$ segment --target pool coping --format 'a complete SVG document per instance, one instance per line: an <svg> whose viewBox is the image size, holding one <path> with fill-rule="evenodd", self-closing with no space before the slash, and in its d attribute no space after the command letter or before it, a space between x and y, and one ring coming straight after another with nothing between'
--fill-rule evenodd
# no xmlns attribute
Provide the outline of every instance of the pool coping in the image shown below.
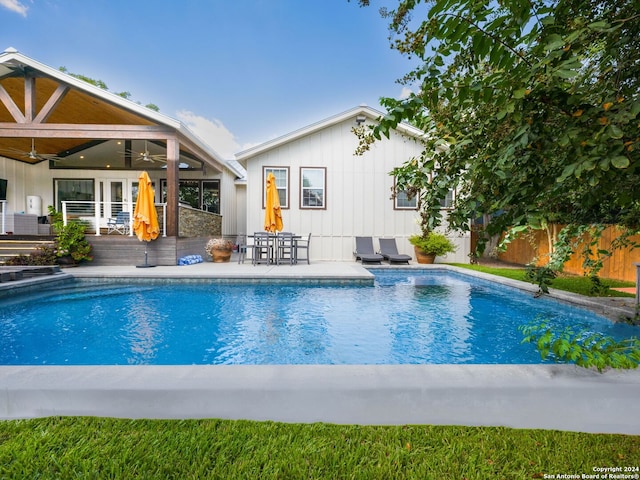
<svg viewBox="0 0 640 480"><path fill-rule="evenodd" d="M640 370L598 372L569 365L300 365L231 366L0 366L0 419L10 419L52 416L101 416L125 418L210 418L387 425L414 424L497 426L640 435L640 417L632 415L640 395ZM278 278L282 281L308 279L319 281L366 281L374 275L359 264L319 264L314 268L286 267L219 267L209 263L197 268L190 266L143 269L116 267L78 267L50 277L18 281L26 288L37 288L40 284L79 278L109 279L142 277L160 279L184 278L241 280ZM411 265L407 268L429 268L451 270L532 292L538 290L534 285L437 263L433 266ZM601 303L592 305L575 295L564 296L552 291L551 298L604 311L611 308ZM369 269L402 267L366 265ZM11 287L21 287L16 280Z"/></svg>
<svg viewBox="0 0 640 480"><path fill-rule="evenodd" d="M422 424L441 425L490 426L640 435L640 417L634 414L640 389L640 371L609 371L601 373L569 365L274 365L250 366L224 365L220 366L99 366L0 367L0 419L13 419L57 416L89 416L127 418L180 419L211 418L304 423L322 422L340 424L387 425Z"/></svg>

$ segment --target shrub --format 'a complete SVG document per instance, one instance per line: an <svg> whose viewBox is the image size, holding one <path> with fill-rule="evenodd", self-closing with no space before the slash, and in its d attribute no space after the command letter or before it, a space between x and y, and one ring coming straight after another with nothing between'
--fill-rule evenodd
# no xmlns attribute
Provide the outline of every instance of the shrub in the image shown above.
<svg viewBox="0 0 640 480"><path fill-rule="evenodd" d="M446 255L448 253L452 253L456 251L456 246L443 234L432 232L430 232L425 235L414 235L409 238L410 243L418 248L427 254L430 254L438 256Z"/></svg>
<svg viewBox="0 0 640 480"><path fill-rule="evenodd" d="M52 265L56 264L56 250L50 246L44 245L38 247L35 252L28 255L19 255L8 259L5 263L6 265L15 266L35 266Z"/></svg>

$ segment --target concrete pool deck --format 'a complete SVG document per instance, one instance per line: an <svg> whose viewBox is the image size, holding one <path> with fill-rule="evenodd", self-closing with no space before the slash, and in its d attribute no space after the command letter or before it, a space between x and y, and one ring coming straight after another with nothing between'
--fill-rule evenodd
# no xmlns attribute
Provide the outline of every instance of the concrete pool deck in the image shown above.
<svg viewBox="0 0 640 480"><path fill-rule="evenodd" d="M481 425L640 435L640 417L634 414L640 392L640 370L596 372L569 365L290 365L238 366L0 366L0 418L8 419L66 415L105 416L127 418L213 418L385 425L396 424ZM148 268L84 266L66 270L58 279L71 277L101 279L145 277L268 281L300 278L339 281L371 279L371 272L354 263L315 262L309 265L275 267L208 263L185 266ZM632 302L606 300L590 307L608 311L614 308L625 311ZM525 284L516 287L531 291L532 285ZM429 268L453 268L437 265Z"/></svg>

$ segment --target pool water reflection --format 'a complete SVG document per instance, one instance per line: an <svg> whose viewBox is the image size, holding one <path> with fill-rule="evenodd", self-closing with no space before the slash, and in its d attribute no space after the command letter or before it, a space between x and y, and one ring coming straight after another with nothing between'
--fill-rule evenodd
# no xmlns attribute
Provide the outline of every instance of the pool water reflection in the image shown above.
<svg viewBox="0 0 640 480"><path fill-rule="evenodd" d="M375 286L322 285L303 283L292 285L202 283L104 284L76 282L75 286L0 300L0 365L128 365L253 364L507 364L542 363L534 345L523 345L518 326L540 317L559 327L566 325L601 332L619 339L637 335L637 327L613 323L588 311L569 307L545 298L536 299L515 289L451 272L387 269L375 271Z"/></svg>

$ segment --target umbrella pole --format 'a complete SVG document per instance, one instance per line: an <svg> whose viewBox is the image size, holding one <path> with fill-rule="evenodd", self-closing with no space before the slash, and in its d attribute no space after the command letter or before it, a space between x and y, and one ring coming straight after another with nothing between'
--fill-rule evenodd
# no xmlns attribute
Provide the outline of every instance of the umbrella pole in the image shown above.
<svg viewBox="0 0 640 480"><path fill-rule="evenodd" d="M147 268L154 267L154 265L149 265L147 261L148 257L148 253L147 249L148 245L148 242L145 241L145 261L143 265L138 265L137 268Z"/></svg>

